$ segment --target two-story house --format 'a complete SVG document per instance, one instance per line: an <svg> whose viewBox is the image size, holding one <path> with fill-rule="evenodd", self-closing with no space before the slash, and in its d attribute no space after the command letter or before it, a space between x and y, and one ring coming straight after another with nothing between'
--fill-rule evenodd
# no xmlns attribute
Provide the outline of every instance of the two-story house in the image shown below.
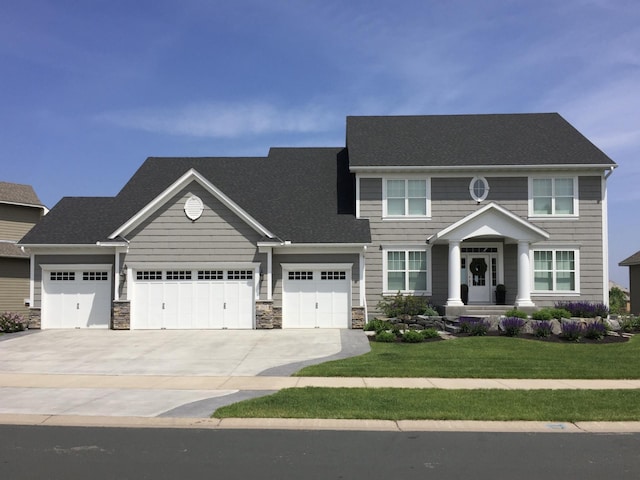
<svg viewBox="0 0 640 480"><path fill-rule="evenodd" d="M286 328L357 327L374 314L381 297L398 293L426 296L453 316L466 310L466 305L494 305L496 286L505 284L508 304L531 310L561 300L608 301L606 181L616 164L557 114L510 114L376 117L347 117L346 148L273 148L265 158L149 158L115 197L65 198L21 241L34 252L32 318L43 327L182 328Z"/></svg>
<svg viewBox="0 0 640 480"><path fill-rule="evenodd" d="M27 300L30 296L29 280L30 276L30 266L29 255L15 244L35 225L46 212L46 208L41 203L32 186L5 182L0 182L0 312L13 312L27 315L29 311Z"/></svg>

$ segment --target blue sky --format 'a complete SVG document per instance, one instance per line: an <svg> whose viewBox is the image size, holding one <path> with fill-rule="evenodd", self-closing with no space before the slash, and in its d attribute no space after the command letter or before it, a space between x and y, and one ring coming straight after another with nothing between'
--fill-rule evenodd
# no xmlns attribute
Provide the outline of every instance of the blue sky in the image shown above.
<svg viewBox="0 0 640 480"><path fill-rule="evenodd" d="M228 156L265 155L270 146L344 146L346 115L559 112L620 165L609 180L611 279L628 286L628 271L616 263L640 249L640 222L633 209L640 204L640 3L635 0L440 1L428 0L175 0L4 0L0 5L0 180L33 185L44 204L51 208L63 196L114 196L147 156Z"/></svg>

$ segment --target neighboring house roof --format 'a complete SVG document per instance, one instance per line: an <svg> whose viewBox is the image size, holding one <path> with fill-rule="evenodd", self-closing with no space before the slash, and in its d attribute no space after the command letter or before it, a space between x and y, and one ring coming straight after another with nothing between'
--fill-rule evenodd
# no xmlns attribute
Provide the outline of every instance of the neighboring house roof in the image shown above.
<svg viewBox="0 0 640 480"><path fill-rule="evenodd" d="M636 265L640 264L640 250L632 255L620 262L619 261L619 266L629 266Z"/></svg>
<svg viewBox="0 0 640 480"><path fill-rule="evenodd" d="M418 166L423 167L469 167L586 165L591 166L617 166L614 162L557 113L539 114L436 115L430 116L373 116L347 117L347 145L351 168L366 167Z"/></svg>
<svg viewBox="0 0 640 480"><path fill-rule="evenodd" d="M17 258L27 258L30 256L23 252L21 248L16 245L15 243L7 241L0 241L0 257Z"/></svg>
<svg viewBox="0 0 640 480"><path fill-rule="evenodd" d="M0 181L0 203L7 203L43 207L32 186L28 185L19 184Z"/></svg>
<svg viewBox="0 0 640 480"><path fill-rule="evenodd" d="M201 157L197 158L148 158L115 198L64 198L21 240L21 244L92 244L103 241L162 193L189 170L195 170L250 215L276 235L279 240L299 243L370 243L369 221L355 218L353 175L348 171L348 161L344 148L273 148L268 157L232 158Z"/></svg>

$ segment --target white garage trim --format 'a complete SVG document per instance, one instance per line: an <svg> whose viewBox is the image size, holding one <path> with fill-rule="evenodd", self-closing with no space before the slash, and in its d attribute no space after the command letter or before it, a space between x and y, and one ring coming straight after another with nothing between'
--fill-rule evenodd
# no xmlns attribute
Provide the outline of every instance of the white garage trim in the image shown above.
<svg viewBox="0 0 640 480"><path fill-rule="evenodd" d="M41 284L42 288L42 328L109 328L111 313L111 298L113 269L111 264L41 264L42 272Z"/></svg>
<svg viewBox="0 0 640 480"><path fill-rule="evenodd" d="M351 322L352 286L352 263L313 263L311 264L282 264L283 328L350 328Z"/></svg>

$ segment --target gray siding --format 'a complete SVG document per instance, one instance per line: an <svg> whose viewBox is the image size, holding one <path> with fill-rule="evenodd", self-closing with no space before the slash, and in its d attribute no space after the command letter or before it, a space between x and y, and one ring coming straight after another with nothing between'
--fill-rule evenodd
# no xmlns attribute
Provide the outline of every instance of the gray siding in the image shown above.
<svg viewBox="0 0 640 480"><path fill-rule="evenodd" d="M194 182L175 196L162 207L131 232L125 235L130 242L129 249L125 261L129 263L158 262L256 262L260 261L256 244L262 238L260 234L197 183ZM185 216L184 203L193 194L199 196L204 204L204 212L198 220L192 221Z"/></svg>
<svg viewBox="0 0 640 480"><path fill-rule="evenodd" d="M360 286L359 263L359 254L280 254L273 256L273 297L274 305L278 306L282 306L282 269L281 264L294 263L312 264L341 263L349 263L353 264L351 271L352 285L352 306L359 305Z"/></svg>
<svg viewBox="0 0 640 480"><path fill-rule="evenodd" d="M630 291L630 305L631 313L636 315L640 314L640 265L629 265Z"/></svg>
<svg viewBox="0 0 640 480"><path fill-rule="evenodd" d="M41 308L42 290L42 265L51 264L59 264L63 265L68 264L72 269L73 265L86 264L110 264L114 269L114 255L103 255L99 254L91 255L73 255L63 254L59 255L51 254L45 255L35 255L34 260L35 264L34 275L34 301L33 308ZM113 295L113 282L110 281L112 293ZM114 270L113 275L118 274Z"/></svg>
<svg viewBox="0 0 640 480"><path fill-rule="evenodd" d="M360 218L369 218L373 244L367 251L367 298L370 311L374 311L381 295L383 283L382 254L379 250L380 245L406 244L419 246L424 245L426 238L449 226L491 202L496 203L545 230L551 235L548 244L574 246L580 248L581 290L581 299L591 301L603 301L603 273L602 268L603 248L602 227L601 176L579 176L579 217L575 219L549 220L528 219L528 176L502 177L487 177L490 189L488 197L480 205L471 198L469 192L469 184L473 176L465 177L431 178L431 218L427 220L405 221L390 221L382 219L382 178L360 178ZM439 304L446 302L447 294L448 246L432 246L432 302ZM504 281L507 288L507 303L514 302L517 291L517 247L506 243L504 247ZM533 301L542 305L551 304L559 298L534 296Z"/></svg>
<svg viewBox="0 0 640 480"><path fill-rule="evenodd" d="M17 258L0 258L0 312L4 312L8 311L27 315L29 310L24 304L24 300L29 298L29 259Z"/></svg>

